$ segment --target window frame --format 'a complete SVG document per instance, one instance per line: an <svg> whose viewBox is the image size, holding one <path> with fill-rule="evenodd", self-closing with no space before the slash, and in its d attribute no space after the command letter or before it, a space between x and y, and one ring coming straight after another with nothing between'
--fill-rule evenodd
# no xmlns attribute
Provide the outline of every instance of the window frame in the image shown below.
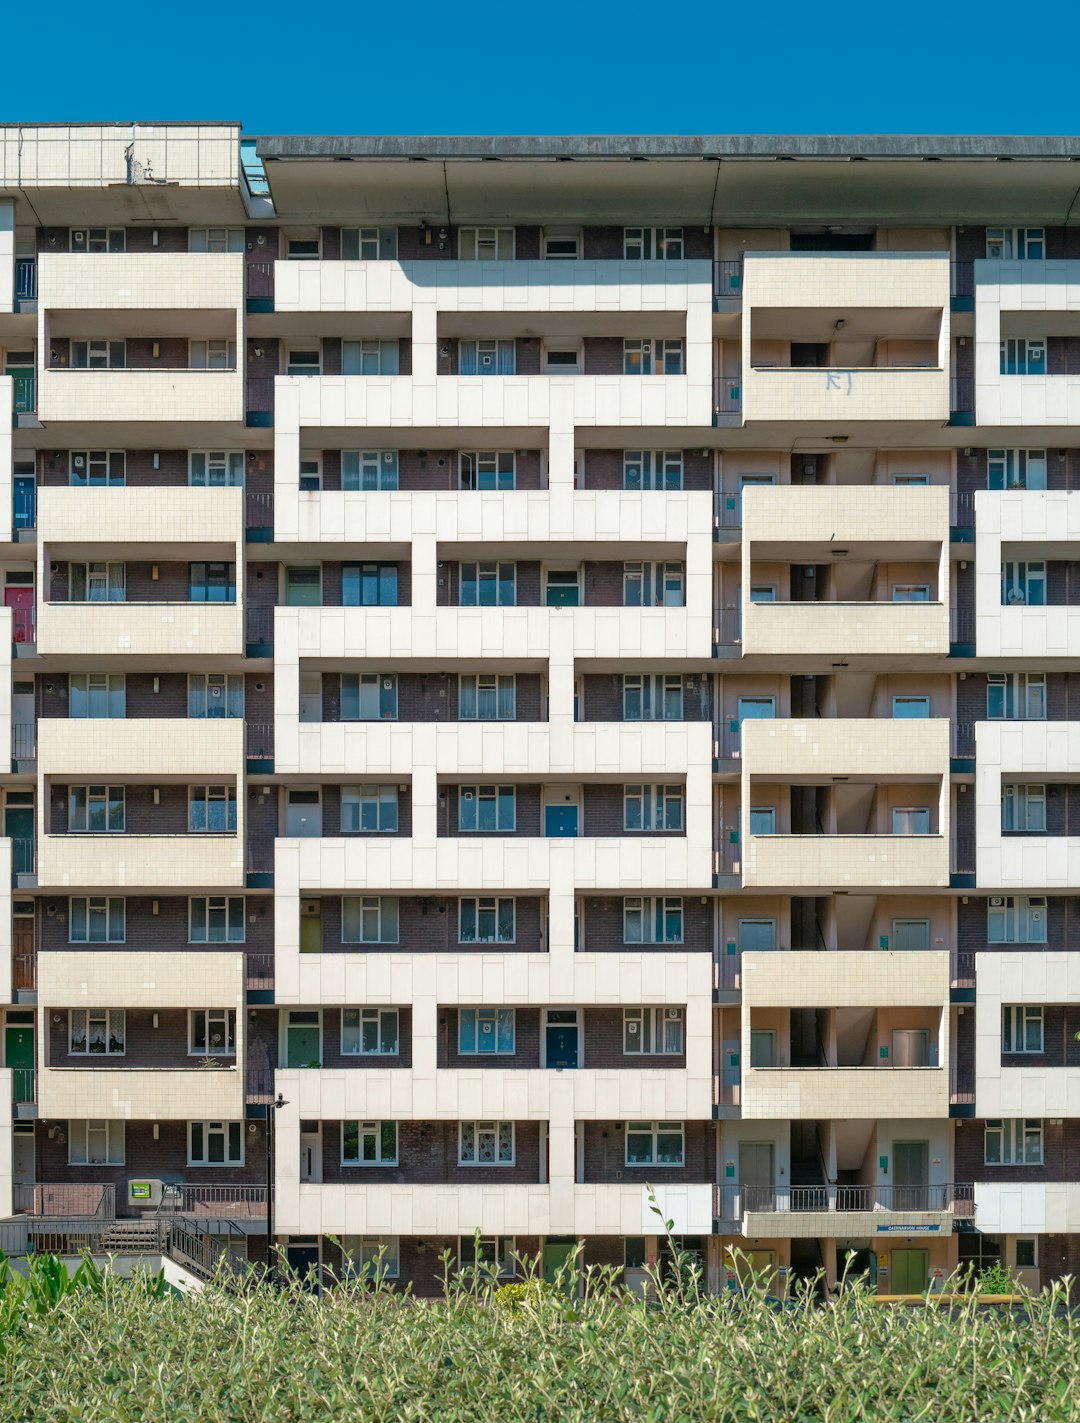
<svg viewBox="0 0 1080 1423"><path fill-rule="evenodd" d="M69 252L76 254L92 254L97 255L122 254L126 252L126 229L122 227L104 226L69 227ZM85 240L79 243L75 238L78 233L85 234Z"/></svg>
<svg viewBox="0 0 1080 1423"><path fill-rule="evenodd" d="M187 675L187 718L198 720L243 720L245 716L246 690L244 673L209 672L205 673L189 673ZM220 698L221 714L211 710L212 704ZM201 704L202 710L192 710Z"/></svg>
<svg viewBox="0 0 1080 1423"><path fill-rule="evenodd" d="M457 1056L462 1057L513 1057L516 1053L516 1010L512 1007L499 1007L479 1005L464 1005L457 1008ZM474 1046L466 1046L466 1027L470 1014L472 1025L470 1040ZM486 1032L490 1034L491 1047L481 1046Z"/></svg>
<svg viewBox="0 0 1080 1423"><path fill-rule="evenodd" d="M623 1007L623 1055L639 1057L650 1056L665 1057L685 1055L686 1045L685 1008L664 1005L660 1006ZM669 1032L672 1039L677 1038L677 1045L669 1046ZM637 1046L630 1046L636 1036Z"/></svg>
<svg viewBox="0 0 1080 1423"><path fill-rule="evenodd" d="M104 1119L68 1119L68 1165L75 1167L108 1166L122 1166L126 1164L126 1133L124 1118L108 1118ZM105 1155L99 1158L91 1154L90 1140L92 1127L97 1135L105 1134ZM82 1159L75 1153L80 1134L82 1138Z"/></svg>
<svg viewBox="0 0 1080 1423"><path fill-rule="evenodd" d="M246 943L246 901L243 895L225 895L188 896L188 943ZM205 923L205 935L197 936L195 924L195 907L198 903L204 905ZM223 933L221 937L211 931L215 926L211 916L221 914ZM239 935L233 933L235 926L233 921L237 914L238 907Z"/></svg>
<svg viewBox="0 0 1080 1423"><path fill-rule="evenodd" d="M685 229L681 227L632 226L623 228L623 261L685 261Z"/></svg>
<svg viewBox="0 0 1080 1423"><path fill-rule="evenodd" d="M75 560L68 563L68 598L70 602L84 604L126 602L126 563L119 560Z"/></svg>
<svg viewBox="0 0 1080 1423"><path fill-rule="evenodd" d="M396 673L378 672L341 673L340 692L340 718L342 722L368 723L398 720L398 679ZM355 681L355 694L356 716L346 715L346 683ZM363 716L365 700L369 703L378 699L378 716ZM350 684L349 691L350 703L352 696L352 688ZM365 699L365 688L369 692ZM374 687L374 697L370 692Z"/></svg>
<svg viewBox="0 0 1080 1423"><path fill-rule="evenodd" d="M1021 672L993 673L986 673L986 719L1000 721L1047 721L1047 678L1045 673ZM1001 689L1000 699L1001 711L994 710L991 704L991 687ZM1041 715L1031 716L1027 714L1034 696L1041 702Z"/></svg>
<svg viewBox="0 0 1080 1423"><path fill-rule="evenodd" d="M1043 1166L1045 1161L1045 1136L1042 1119L1022 1118L985 1119L984 1126L984 1165L1010 1167ZM991 1154L991 1137L998 1137L998 1154L996 1160ZM1037 1157L1029 1152L1029 1142L1037 1145Z"/></svg>
<svg viewBox="0 0 1080 1423"><path fill-rule="evenodd" d="M215 1169L245 1166L244 1121L231 1119L199 1119L187 1121L187 1165ZM219 1136L222 1143L222 1160L211 1159L211 1141ZM195 1145L197 1128L201 1131L203 1152L201 1156L196 1155ZM233 1145L238 1146L238 1154L232 1154Z"/></svg>
<svg viewBox="0 0 1080 1423"><path fill-rule="evenodd" d="M85 339L71 340L69 350L69 370L114 370L127 369L126 350L126 339Z"/></svg>
<svg viewBox="0 0 1080 1423"><path fill-rule="evenodd" d="M457 1166L464 1168L511 1168L516 1165L516 1123L511 1121L488 1119L465 1119L458 1122L458 1147ZM489 1161L480 1160L481 1136L492 1136L493 1159ZM473 1147L471 1156L465 1155L465 1128L473 1127ZM508 1126L510 1137L510 1154L507 1158L502 1155L504 1130Z"/></svg>
<svg viewBox="0 0 1080 1423"><path fill-rule="evenodd" d="M515 784L483 783L472 783L458 785L456 834L510 835L516 833L516 788ZM481 810L490 807L494 823L490 825L482 825ZM465 808L471 805L471 815ZM474 823L466 823L470 818Z"/></svg>
<svg viewBox="0 0 1080 1423"><path fill-rule="evenodd" d="M126 801L125 786L100 783L68 785L67 803L68 807L67 834L100 835L123 834L126 829ZM95 809L103 813L105 825L96 829L93 824Z"/></svg>
<svg viewBox="0 0 1080 1423"><path fill-rule="evenodd" d="M340 1029L340 1052L342 1056L371 1057L397 1057L401 1055L401 1013L399 1008L379 1005L362 1005L355 1007L342 1006L341 1010ZM365 1047L365 1025L374 1024L376 1041L379 1045L373 1049ZM383 1047L386 1024L392 1017L393 1023L393 1048ZM355 1025L345 1023L346 1014L354 1014L356 1019ZM355 1047L345 1046L355 1032Z"/></svg>
<svg viewBox="0 0 1080 1423"><path fill-rule="evenodd" d="M516 943L516 897L507 895L475 895L458 897L458 944L493 944ZM481 915L491 915L494 933L490 936L481 936ZM467 938L465 921L467 916L467 906L472 906L472 916L476 932ZM512 931L508 934L500 933L500 928L508 907Z"/></svg>
<svg viewBox="0 0 1080 1423"><path fill-rule="evenodd" d="M630 783L623 786L623 832L630 834L671 833L686 834L686 804L685 787L680 783Z"/></svg>
<svg viewBox="0 0 1080 1423"><path fill-rule="evenodd" d="M516 720L516 674L492 673L459 673L458 678L458 721L507 722ZM493 697L494 714L490 716L481 715L482 697ZM509 713L500 714L500 707L506 697L511 704ZM475 710L471 715L464 710L467 699L475 702ZM470 681L476 683L472 689L467 688L466 683ZM494 683L490 687L480 685L488 682ZM467 698L466 691L471 691L471 696Z"/></svg>
<svg viewBox="0 0 1080 1423"><path fill-rule="evenodd" d="M228 783L209 783L188 786L188 806L187 833L193 835L233 835L237 834L238 814L238 798L236 786ZM224 806L224 828L211 824L212 806ZM197 808L201 803L203 808L201 825L196 823L198 819Z"/></svg>
<svg viewBox="0 0 1080 1423"><path fill-rule="evenodd" d="M513 491L516 487L516 452L512 450L463 450L458 452L458 489L469 492L488 492Z"/></svg>
<svg viewBox="0 0 1080 1423"><path fill-rule="evenodd" d="M632 1169L652 1168L661 1169L684 1169L686 1165L686 1138L685 1121L628 1121L624 1130L624 1167ZM676 1136L681 1139L681 1152L678 1160L660 1160L660 1138ZM631 1157L631 1137L650 1140L650 1153L648 1157Z"/></svg>
<svg viewBox="0 0 1080 1423"><path fill-rule="evenodd" d="M356 1119L348 1118L341 1121L340 1152L340 1164L343 1169L386 1168L400 1166L400 1136L399 1125L396 1119ZM356 1156L350 1156L347 1151L348 1129L351 1125L355 1127ZM386 1136L387 1128L393 1128L393 1146L392 1153L387 1149ZM370 1137L375 1150L375 1156L365 1156L365 1142Z"/></svg>
<svg viewBox="0 0 1080 1423"><path fill-rule="evenodd" d="M237 368L237 346L235 340L228 338L197 338L188 341L188 369L210 371L235 372Z"/></svg>
<svg viewBox="0 0 1080 1423"><path fill-rule="evenodd" d="M516 259L516 227L504 225L474 225L462 226L458 230L458 261L512 261ZM480 250L491 246L492 252Z"/></svg>
<svg viewBox="0 0 1080 1423"><path fill-rule="evenodd" d="M631 492L661 491L666 492L683 490L685 468L684 451L655 449L623 450L623 490ZM636 469L636 480L633 473Z"/></svg>
<svg viewBox="0 0 1080 1423"><path fill-rule="evenodd" d="M188 1056L201 1057L235 1057L237 1053L237 1012L236 1008L193 1008L188 1010ZM219 1026L222 1036L223 1047L214 1046L211 1039L215 1022ZM196 1018L202 1016L202 1045L197 1042Z"/></svg>
<svg viewBox="0 0 1080 1423"><path fill-rule="evenodd" d="M342 785L340 789L340 834L345 835L386 834L396 833L399 827L399 794L397 784L385 784L351 783ZM374 825L364 825L364 810L374 805ZM346 825L346 807L352 808L356 806L355 825Z"/></svg>
<svg viewBox="0 0 1080 1423"><path fill-rule="evenodd" d="M516 560L462 560L458 566L458 606L480 608L517 606ZM484 595L487 589L494 589L494 599L487 599ZM474 590L471 597L467 597L467 586Z"/></svg>
<svg viewBox="0 0 1080 1423"><path fill-rule="evenodd" d="M126 899L122 896L79 895L68 898L68 942L73 944L126 943ZM86 935L78 938L74 936L77 904L84 905ZM92 915L103 915L105 933L103 937L94 937L91 933L93 922Z"/></svg>
<svg viewBox="0 0 1080 1423"><path fill-rule="evenodd" d="M342 899L341 924L341 943L374 944L400 943L400 900L398 896L386 895L344 895ZM356 910L349 911L356 914L360 935L355 938L345 938L347 917L346 904L357 904ZM364 930L372 915L377 916L376 936L365 935Z"/></svg>
<svg viewBox="0 0 1080 1423"><path fill-rule="evenodd" d="M398 228L378 225L362 225L362 226L342 228L340 233L341 259L349 261L398 261ZM356 256L345 250L353 244L355 234ZM373 246L374 250L364 250Z"/></svg>
<svg viewBox="0 0 1080 1423"><path fill-rule="evenodd" d="M676 944L685 943L685 905L683 896L654 895L650 896L623 896L623 945ZM629 917L632 913L640 915L641 933L639 937L628 937ZM667 926L676 916L678 921L678 931L674 934L667 934Z"/></svg>
<svg viewBox="0 0 1080 1423"><path fill-rule="evenodd" d="M1048 485L1047 449L1027 448L996 447L987 451L987 489L991 491L1028 490L1045 491ZM1030 479L1032 472L1036 473L1035 480Z"/></svg>
<svg viewBox="0 0 1080 1423"><path fill-rule="evenodd" d="M77 1057L126 1057L126 1013L123 1008L91 1007L68 1010L68 1036L67 1055ZM98 1021L102 1027L102 1047L96 1051L92 1048L92 1025ZM76 1017L81 1015L83 1048L76 1047ZM113 1035L117 1017L119 1029L118 1039ZM114 1041L119 1041L119 1047L112 1047Z"/></svg>
<svg viewBox="0 0 1080 1423"><path fill-rule="evenodd" d="M211 226L190 228L188 232L188 253L222 254L246 251L246 228L240 227L213 225ZM197 239L199 234L203 234L203 245L199 245ZM221 239L211 237L211 233L222 233Z"/></svg>
<svg viewBox="0 0 1080 1423"><path fill-rule="evenodd" d="M188 450L188 486L195 488L245 488L245 455L243 450L227 449ZM213 477L216 470L221 472L221 478ZM201 471L197 472L196 465L201 461Z"/></svg>
<svg viewBox="0 0 1080 1423"><path fill-rule="evenodd" d="M627 376L686 376L685 341L680 337L641 337L623 339L623 362L622 375Z"/></svg>
<svg viewBox="0 0 1080 1423"><path fill-rule="evenodd" d="M383 449L373 450L341 450L341 488L343 492L397 491L399 487L400 463L398 450Z"/></svg>
<svg viewBox="0 0 1080 1423"><path fill-rule="evenodd" d="M1048 896L1018 895L987 897L987 944L1027 943L1048 943ZM1041 923L1043 932L1040 938L1019 938L1021 932L1028 933L1034 923ZM995 916L1000 917L1002 937L991 931L991 926ZM999 899L1003 902L998 905L992 903L992 899ZM1010 919L1012 933L1010 937Z"/></svg>
<svg viewBox="0 0 1080 1423"><path fill-rule="evenodd" d="M1047 806L1047 785L1043 783L1010 782L1001 784L1001 829L1003 834L1027 835L1048 833Z"/></svg>
<svg viewBox="0 0 1080 1423"><path fill-rule="evenodd" d="M78 488L121 487L126 486L126 450L106 450L84 449L68 451L69 474L67 487ZM83 461L85 476L80 476L77 472L75 463L79 460ZM95 466L100 473L94 475Z"/></svg>
<svg viewBox="0 0 1080 1423"><path fill-rule="evenodd" d="M685 704L686 684L684 675L680 673L623 673L623 722L669 721L681 721L685 719ZM677 693L679 714L672 716L645 715L647 702L650 713L654 713L659 707L667 708L669 697ZM628 714L628 699L635 693L639 697L642 715L636 716ZM668 683L678 683L669 687Z"/></svg>
<svg viewBox="0 0 1080 1423"><path fill-rule="evenodd" d="M1003 1055L1015 1056L1042 1055L1045 1051L1045 1011L1043 1005L1023 1004L1002 1004L1001 1051ZM1037 1046L1029 1046L1029 1028L1037 1028Z"/></svg>

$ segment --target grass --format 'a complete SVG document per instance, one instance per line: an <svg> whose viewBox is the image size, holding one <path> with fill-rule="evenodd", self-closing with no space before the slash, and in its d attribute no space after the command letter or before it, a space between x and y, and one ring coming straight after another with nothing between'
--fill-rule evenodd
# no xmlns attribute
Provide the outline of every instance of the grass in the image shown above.
<svg viewBox="0 0 1080 1423"><path fill-rule="evenodd" d="M815 1305L808 1294L783 1307L752 1286L746 1294L705 1297L692 1270L660 1283L650 1303L625 1295L604 1271L589 1271L579 1301L539 1282L505 1293L482 1271L464 1280L447 1275L444 1301L424 1306L395 1294L381 1281L347 1281L317 1300L297 1285L280 1290L264 1283L240 1295L214 1285L199 1294L174 1296L149 1277L126 1283L90 1270L69 1287L46 1256L23 1284L0 1266L0 1419L90 1423L303 1423L340 1418L406 1423L573 1423L577 1420L689 1423L705 1420L817 1423L906 1420L942 1423L1080 1419L1080 1357L1076 1323L1062 1293L1029 1298L1016 1310L986 1308L973 1295L953 1308L882 1309L856 1284L828 1309Z"/></svg>

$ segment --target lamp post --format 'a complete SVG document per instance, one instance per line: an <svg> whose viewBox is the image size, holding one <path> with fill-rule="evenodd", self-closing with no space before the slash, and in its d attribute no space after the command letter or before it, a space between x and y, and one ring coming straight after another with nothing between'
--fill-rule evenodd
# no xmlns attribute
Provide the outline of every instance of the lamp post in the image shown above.
<svg viewBox="0 0 1080 1423"><path fill-rule="evenodd" d="M273 1205L274 1197L274 1153L273 1148L275 1121L275 1115L278 1110L289 1105L279 1090L276 1099L267 1104L267 1225L268 1255L268 1271L270 1279L274 1280L276 1276L274 1245Z"/></svg>

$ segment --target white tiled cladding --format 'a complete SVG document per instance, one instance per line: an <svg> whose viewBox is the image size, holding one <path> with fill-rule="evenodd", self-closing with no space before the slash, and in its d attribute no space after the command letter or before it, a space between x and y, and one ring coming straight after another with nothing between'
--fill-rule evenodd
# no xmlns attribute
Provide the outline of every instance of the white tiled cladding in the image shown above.
<svg viewBox="0 0 1080 1423"><path fill-rule="evenodd" d="M239 188L239 124L191 124L137 124L133 132L130 124L9 126L0 129L0 186L9 189L42 187L107 189L130 183L125 149L133 143L133 157L157 179L186 188ZM236 220L241 221L241 208L237 197Z"/></svg>
<svg viewBox="0 0 1080 1423"><path fill-rule="evenodd" d="M52 1119L116 1118L130 1120L243 1119L245 1098L243 1070L234 1064L223 1068L103 1068L97 1067L41 1068L37 1074L37 1099L40 1116Z"/></svg>
<svg viewBox="0 0 1080 1423"><path fill-rule="evenodd" d="M689 768L709 767L713 732L709 723L663 722L619 723L316 723L300 722L294 717L276 719L275 766L278 773L323 774L386 774L396 777L408 776L418 767L434 767L436 774L537 775L583 776L618 773L629 779L644 775L685 776Z"/></svg>
<svg viewBox="0 0 1080 1423"><path fill-rule="evenodd" d="M1023 1055L1010 1058L1011 1066L1002 1066L1002 1005L1071 1005L1080 1003L1080 952L1001 952L976 954L976 1040L975 1044L976 1110L979 1117L1080 1117L1080 1067L1036 1065L1025 1066Z"/></svg>
<svg viewBox="0 0 1080 1423"><path fill-rule="evenodd" d="M74 1007L172 1008L243 1007L245 977L243 952L235 949L182 951L96 951L73 949L43 951L37 958L38 1001L44 1011ZM238 1018L238 1034L242 1036L246 1024Z"/></svg>
<svg viewBox="0 0 1080 1423"><path fill-rule="evenodd" d="M90 370L65 368L38 370L38 416L44 425L68 422L115 422L127 425L160 422L236 423L241 428L245 420L243 376L240 371L191 369L138 370L134 369ZM241 442L240 429L236 441Z"/></svg>
<svg viewBox="0 0 1080 1423"><path fill-rule="evenodd" d="M977 1228L986 1234L1069 1235L1080 1233L1080 1183L1062 1181L999 1183L976 1181L975 1186L975 1217Z"/></svg>
<svg viewBox="0 0 1080 1423"><path fill-rule="evenodd" d="M977 657L1080 657L1080 606L1033 607L1022 605L1002 606L1001 579L1003 559L1073 558L1072 549L1062 545L1080 545L1080 491L978 491L975 500L976 547L975 574L976 649Z"/></svg>
<svg viewBox="0 0 1080 1423"><path fill-rule="evenodd" d="M185 253L167 252L125 253L45 252L38 256L39 309L47 311L70 310L134 311L200 309L209 311L240 310L244 301L244 255L240 253Z"/></svg>
<svg viewBox="0 0 1080 1423"><path fill-rule="evenodd" d="M805 423L916 421L945 425L949 417L949 377L947 368L930 369L874 367L846 369L752 367L747 360L743 375L742 406L744 423L768 421L797 421Z"/></svg>
<svg viewBox="0 0 1080 1423"><path fill-rule="evenodd" d="M833 775L937 778L949 773L950 723L946 717L930 719L815 718L747 720L741 725L742 751L742 772L744 783L754 776L780 776Z"/></svg>
<svg viewBox="0 0 1080 1423"><path fill-rule="evenodd" d="M1080 722L989 721L976 723L976 809L977 885L995 890L1036 889L1067 890L1080 883L1080 835L1002 835L1002 786L1012 780L1050 782L1058 778L1071 779L1080 765Z"/></svg>
<svg viewBox="0 0 1080 1423"><path fill-rule="evenodd" d="M949 619L947 603L899 603L885 602L845 603L821 601L794 603L751 603L744 605L742 623L742 650L744 655L829 655L834 657L947 656L949 649Z"/></svg>
<svg viewBox="0 0 1080 1423"><path fill-rule="evenodd" d="M979 426L1044 427L1080 424L1080 374L1028 375L1002 375L1000 347L1004 324L1006 334L1045 335L1050 333L1039 325L1041 317L1049 317L1051 331L1061 331L1062 313L1075 313L1080 304L1080 262L1072 260L1008 261L977 260L974 264L975 294L975 397L976 421ZM1001 318L1005 313L1021 313L1023 326L1014 332Z"/></svg>
<svg viewBox="0 0 1080 1423"><path fill-rule="evenodd" d="M38 652L44 656L150 656L161 660L180 655L243 656L242 606L236 604L156 603L38 603L36 618Z"/></svg>
<svg viewBox="0 0 1080 1423"><path fill-rule="evenodd" d="M945 888L949 886L949 841L945 835L795 835L751 836L747 838L743 886L757 888L771 887L816 888L826 894L837 888L874 890L888 887Z"/></svg>
<svg viewBox="0 0 1080 1423"><path fill-rule="evenodd" d="M743 557L745 563L755 543L819 542L840 545L855 543L874 545L884 542L947 544L949 539L950 491L946 486L910 486L866 485L806 486L782 484L766 487L752 487L741 490Z"/></svg>
<svg viewBox="0 0 1080 1423"><path fill-rule="evenodd" d="M852 1211L836 1210L824 1212L801 1211L747 1212L742 1216L742 1234L748 1239L848 1239L852 1237L879 1236L874 1245L880 1244L884 1238L878 1232L886 1231L894 1237L900 1233L897 1227L904 1226L903 1235L939 1237L953 1232L953 1214L947 1211L899 1211L877 1208L870 1211Z"/></svg>
<svg viewBox="0 0 1080 1423"><path fill-rule="evenodd" d="M37 526L39 539L48 545L66 544L87 547L94 545L154 544L166 549L169 544L193 543L205 546L220 544L234 548L243 537L244 492L237 488L147 487L81 489L45 486L37 490Z"/></svg>
<svg viewBox="0 0 1080 1423"><path fill-rule="evenodd" d="M948 1115L949 1101L948 1069L944 1067L910 1068L872 1067L825 1067L817 1068L744 1068L741 1083L741 1110L743 1119L767 1118L815 1120L853 1118L922 1118Z"/></svg>
<svg viewBox="0 0 1080 1423"><path fill-rule="evenodd" d="M867 308L918 308L948 310L950 303L950 253L925 251L815 252L764 251L746 253L743 260L743 309L757 306L800 309Z"/></svg>
<svg viewBox="0 0 1080 1423"><path fill-rule="evenodd" d="M37 756L39 777L84 776L94 780L112 776L211 777L242 777L244 766L244 722L238 719L154 718L110 720L105 735L100 722L92 719L44 718L37 723Z"/></svg>
<svg viewBox="0 0 1080 1423"><path fill-rule="evenodd" d="M223 888L240 889L245 884L243 831L238 835L38 835L38 883L45 888L76 888L82 890L184 889L197 892Z"/></svg>
<svg viewBox="0 0 1080 1423"><path fill-rule="evenodd" d="M910 1007L943 1005L949 1001L950 977L950 957L947 951L910 952L866 951L843 951L826 953L754 952L742 954L742 1001L750 1007L877 1007L888 1004L903 1004Z"/></svg>

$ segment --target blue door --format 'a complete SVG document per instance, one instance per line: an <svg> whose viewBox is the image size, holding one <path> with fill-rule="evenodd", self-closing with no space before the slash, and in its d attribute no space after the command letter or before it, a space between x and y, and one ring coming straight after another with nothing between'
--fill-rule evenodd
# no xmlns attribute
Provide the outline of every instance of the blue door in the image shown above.
<svg viewBox="0 0 1080 1423"><path fill-rule="evenodd" d="M33 475L25 476L16 474L13 481L13 525L15 529L32 529L36 527L36 483Z"/></svg>
<svg viewBox="0 0 1080 1423"><path fill-rule="evenodd" d="M545 837L552 838L576 837L578 833L579 810L577 806L560 805L545 807Z"/></svg>

